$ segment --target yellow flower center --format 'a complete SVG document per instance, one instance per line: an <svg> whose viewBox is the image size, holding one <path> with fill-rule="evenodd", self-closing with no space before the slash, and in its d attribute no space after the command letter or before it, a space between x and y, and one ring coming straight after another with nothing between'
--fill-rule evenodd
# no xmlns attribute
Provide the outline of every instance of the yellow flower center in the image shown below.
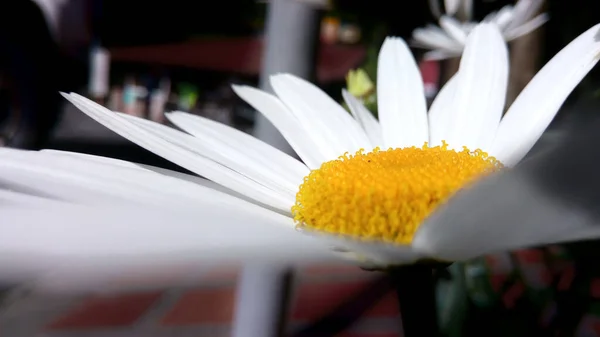
<svg viewBox="0 0 600 337"><path fill-rule="evenodd" d="M404 244L410 243L419 226L438 206L466 184L474 179L503 167L499 161L480 150L471 151L465 147L461 151L449 150L445 141L442 146L430 147L426 144L420 148L414 147L381 151L377 148L368 154L361 150L353 155L345 154L337 159L325 163L318 169L314 170L306 177L297 194L295 204L292 208L292 214L297 224L302 228L362 239Z"/></svg>

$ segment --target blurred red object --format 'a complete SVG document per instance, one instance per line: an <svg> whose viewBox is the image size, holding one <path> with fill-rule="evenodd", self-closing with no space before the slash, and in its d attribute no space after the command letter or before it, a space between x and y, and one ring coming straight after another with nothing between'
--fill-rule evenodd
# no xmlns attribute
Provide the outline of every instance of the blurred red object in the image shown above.
<svg viewBox="0 0 600 337"><path fill-rule="evenodd" d="M440 69L440 65L439 61L428 60L424 60L419 63L419 67L421 72L424 84L425 92L426 97L433 98L437 93L439 89Z"/></svg>
<svg viewBox="0 0 600 337"><path fill-rule="evenodd" d="M153 65L183 67L204 70L220 71L255 76L260 74L263 49L263 40L259 38L230 38L228 39L220 39L200 40L171 44L135 47L125 47L110 49L111 58L113 62L130 62ZM362 46L351 46L322 44L319 49L317 68L317 81L320 83L344 80L348 71L359 66L366 55L366 49Z"/></svg>

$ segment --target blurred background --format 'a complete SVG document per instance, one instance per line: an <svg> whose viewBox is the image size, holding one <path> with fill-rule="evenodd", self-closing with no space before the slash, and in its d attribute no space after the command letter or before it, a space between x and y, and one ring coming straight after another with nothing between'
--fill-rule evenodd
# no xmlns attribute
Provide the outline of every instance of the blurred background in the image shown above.
<svg viewBox="0 0 600 337"><path fill-rule="evenodd" d="M59 96L58 91L77 92L112 109L167 124L162 112L180 110L211 118L257 136L285 150L287 145L255 112L232 92L230 84L247 84L268 89L268 75L278 72L291 72L312 81L341 103L341 88L347 88L377 114L374 95L378 51L384 38L391 35L410 41L413 30L438 21L431 1L347 0L235 0L219 1L7 0L0 1L0 146L34 149L49 148L103 155L180 171L182 169L134 145L85 116ZM457 264L439 279L440 321L447 336L532 336L559 330L562 336L600 336L600 280L589 251L578 246L535 249L486 257L467 264ZM215 270L198 278L197 283L176 287L144 289L117 295L42 296L21 291L5 291L0 314L0 336L230 336L240 269ZM379 275L350 266L299 266L286 275L286 304L278 321L281 336L397 336L399 331L398 308L392 289ZM512 100L542 65L579 34L600 21L600 2L589 0L547 0L540 9L551 16L547 24L511 43L511 84L508 101ZM600 106L600 71L594 69L569 98L537 148L560 141L562 126L578 116L598 113ZM425 50L414 48L430 102L453 70L453 60L424 60ZM515 0L476 0L472 8L475 22ZM348 74L357 69L363 72L358 86Z"/></svg>
<svg viewBox="0 0 600 337"><path fill-rule="evenodd" d="M104 0L14 0L3 3L0 41L2 48L0 79L0 142L16 147L31 148L70 148L83 145L96 153L122 141L75 111L56 95L56 91L73 91L91 97L113 109L163 122L162 111L178 109L209 117L252 133L256 114L236 96L229 87L230 83L258 85L264 66L265 42L268 38L265 26L269 1L244 0L208 3L200 7L181 0L145 3ZM357 0L298 0L311 11L306 15L304 32L296 32L295 36L283 35L283 39L300 40L314 55L313 59L300 61L307 76L339 101L349 71L361 67L375 81L377 52L385 36L394 35L409 40L414 29L437 21L427 0L399 3L380 0L366 2ZM566 4L560 1L548 1L543 5L552 18L528 40L527 55L534 71L575 37L596 22L595 1L576 0ZM428 94L433 97L443 80L442 61L420 61ZM490 13L514 2L509 0L482 0L475 3L473 19L480 20ZM593 73L577 90L573 97L588 98L596 96ZM143 150L132 147L127 149L129 157ZM414 48L415 56L420 57L424 51ZM280 59L290 57L284 49ZM302 58L313 57L303 52Z"/></svg>

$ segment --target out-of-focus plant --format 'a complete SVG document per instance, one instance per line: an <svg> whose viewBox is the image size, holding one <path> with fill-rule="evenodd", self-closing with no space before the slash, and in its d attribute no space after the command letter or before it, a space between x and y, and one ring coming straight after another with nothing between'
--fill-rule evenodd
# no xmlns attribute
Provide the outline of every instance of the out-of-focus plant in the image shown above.
<svg viewBox="0 0 600 337"><path fill-rule="evenodd" d="M375 87L373 82L368 75L364 69L360 68L355 70L350 70L346 78L349 92L357 97L363 98L369 95L374 91Z"/></svg>
<svg viewBox="0 0 600 337"><path fill-rule="evenodd" d="M360 68L354 70L350 70L346 77L346 85L348 92L360 100L365 106L370 111L376 115L377 108L376 99L376 88L374 83L364 69Z"/></svg>
<svg viewBox="0 0 600 337"><path fill-rule="evenodd" d="M363 64L358 68L354 70L350 70L346 77L346 87L349 92L361 101L370 112L377 116L376 81L378 55L382 43L387 33L387 27L382 24L376 24L369 28L365 43L367 47L366 56Z"/></svg>

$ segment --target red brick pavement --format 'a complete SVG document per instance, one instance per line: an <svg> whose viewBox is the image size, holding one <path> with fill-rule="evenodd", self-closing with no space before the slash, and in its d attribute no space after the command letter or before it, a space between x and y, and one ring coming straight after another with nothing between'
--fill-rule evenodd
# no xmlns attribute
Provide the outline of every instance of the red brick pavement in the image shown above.
<svg viewBox="0 0 600 337"><path fill-rule="evenodd" d="M125 337L157 337L177 335L178 337L229 336L234 312L236 281L238 273L234 270L217 270L207 275L197 286L113 295L94 296L67 299L63 297L47 299L31 296L22 299L6 314L0 315L0 336L19 337L43 336L48 337L88 336ZM313 265L296 270L288 327L288 331L293 331L320 317L363 289L377 275L349 265ZM398 336L398 306L392 293L381 299L353 326L337 337L385 337ZM64 303L59 308L55 305L59 300Z"/></svg>

